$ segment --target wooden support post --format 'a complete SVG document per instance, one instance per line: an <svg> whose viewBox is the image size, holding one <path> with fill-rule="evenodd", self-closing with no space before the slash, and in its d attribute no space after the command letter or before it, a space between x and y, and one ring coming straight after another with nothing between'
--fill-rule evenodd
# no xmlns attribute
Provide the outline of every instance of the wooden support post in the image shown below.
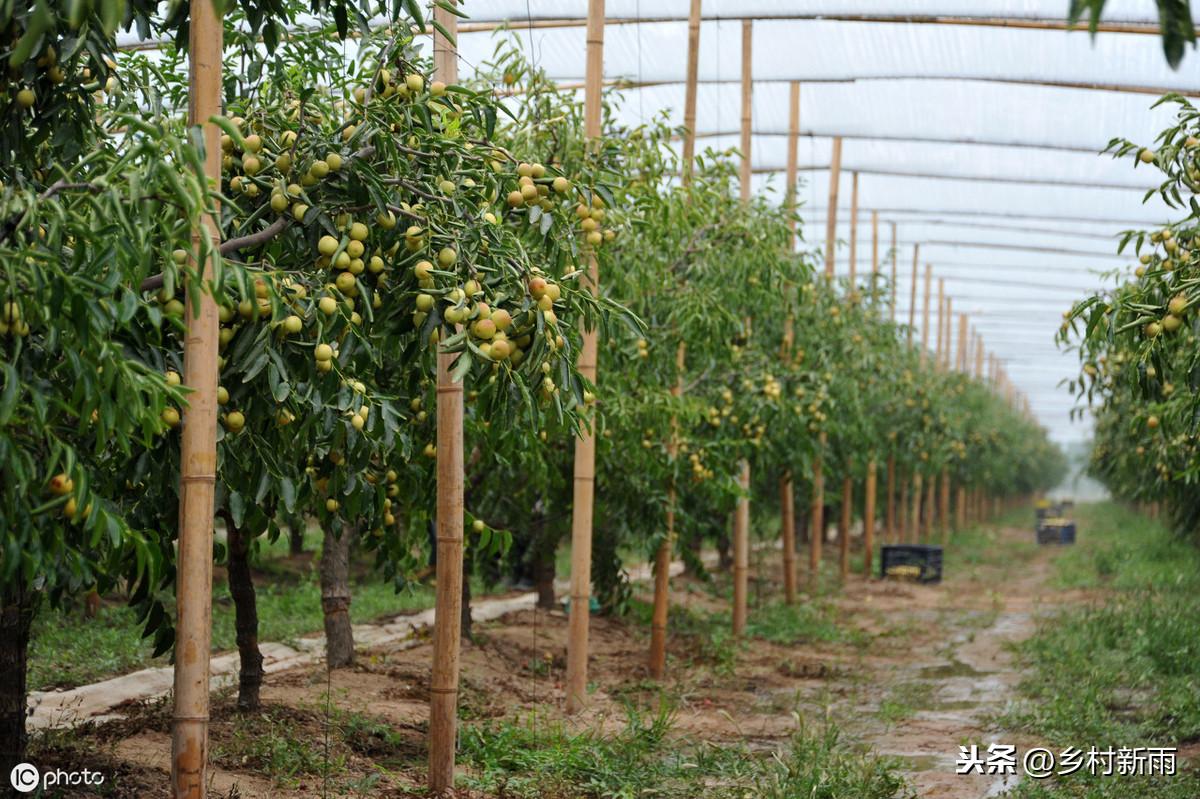
<svg viewBox="0 0 1200 799"><path fill-rule="evenodd" d="M877 464L875 458L871 458L867 464L865 486L863 528L864 563L863 570L864 577L870 578L872 574L876 507Z"/></svg>
<svg viewBox="0 0 1200 799"><path fill-rule="evenodd" d="M825 263L825 275L831 282L834 276L836 256L836 231L842 148L842 141L841 137L834 137L830 172L829 195L827 210L827 221Z"/></svg>
<svg viewBox="0 0 1200 799"><path fill-rule="evenodd" d="M174 799L203 799L207 788L207 772L210 669L213 523L217 461L216 452L219 314L213 294L200 288L198 297L186 296L183 384L192 389L184 415L181 438L175 665L173 676L174 698L172 725L171 791ZM220 129L208 120L221 113L223 21L215 12L212 0L192 0L189 33L189 125L200 127L205 147L204 176L219 190L221 168ZM191 265L205 282L213 280L221 233L214 217L206 213L193 227Z"/></svg>
<svg viewBox="0 0 1200 799"><path fill-rule="evenodd" d="M824 524L824 481L822 453L827 440L825 432L819 435L818 450L813 462L813 478L810 520L809 579L813 590L817 587L825 531Z"/></svg>
<svg viewBox="0 0 1200 799"><path fill-rule="evenodd" d="M843 478L842 484L839 532L839 568L840 578L844 582L848 579L850 571L849 565L850 557L850 531L852 523L853 509L853 480L850 474L850 468L847 464L847 473Z"/></svg>
<svg viewBox="0 0 1200 799"><path fill-rule="evenodd" d="M945 307L945 327L944 334L945 342L942 355L942 369L945 371L951 371L951 357L953 337L952 323L953 321L952 298L947 297Z"/></svg>
<svg viewBox="0 0 1200 799"><path fill-rule="evenodd" d="M684 117L685 131L683 149L683 181L685 185L690 183L694 170L698 74L698 60L700 36L701 8L702 0L691 0L688 31L688 53Z"/></svg>
<svg viewBox="0 0 1200 799"><path fill-rule="evenodd" d="M930 474L926 486L926 494L924 504L924 521L923 530L926 543L931 543L933 540L933 536L936 519L936 502L937 474Z"/></svg>
<svg viewBox="0 0 1200 799"><path fill-rule="evenodd" d="M796 557L794 483L790 472L780 480L780 489L782 512L781 517L784 577L785 601L789 604L795 604L797 597L797 582Z"/></svg>
<svg viewBox="0 0 1200 799"><path fill-rule="evenodd" d="M889 454L887 462L886 487L886 501L885 522L884 541L890 544L898 542L896 503L897 476L896 471L896 460L894 454Z"/></svg>
<svg viewBox="0 0 1200 799"><path fill-rule="evenodd" d="M676 535L675 527L677 499L677 490L673 481L668 490L668 502L666 512L666 533L656 553L654 579L654 592L649 661L649 670L652 678L661 679L665 672L666 644L669 610L669 590L670 566ZM676 382L671 391L673 397L678 398L682 396L686 351L686 343L681 341L677 344L676 365ZM668 443L669 456L673 461L678 455L678 421L673 417L671 427L671 438Z"/></svg>
<svg viewBox="0 0 1200 799"><path fill-rule="evenodd" d="M734 529L734 573L732 627L734 636L740 636L744 633L747 613L749 554L749 496L751 481L750 465L748 459L743 458L741 462L740 486L742 492L737 502ZM742 22L742 63L741 67L742 111L742 126L741 137L743 153L740 191L742 203L749 203L751 196L751 173L752 55L752 21L747 19Z"/></svg>
<svg viewBox="0 0 1200 799"><path fill-rule="evenodd" d="M912 479L911 504L908 534L910 543L921 543L921 521L920 514L923 494L922 487L922 476L919 470L915 469Z"/></svg>
<svg viewBox="0 0 1200 799"><path fill-rule="evenodd" d="M871 215L872 239L872 283L873 287L878 276L879 270L879 226L878 211L872 210Z"/></svg>
<svg viewBox="0 0 1200 799"><path fill-rule="evenodd" d="M938 312L934 363L935 369L940 368L943 354L943 331L945 319L945 287L943 278L939 278L937 282L937 308Z"/></svg>
<svg viewBox="0 0 1200 799"><path fill-rule="evenodd" d="M794 482L793 472L789 466L780 481L781 516L785 599L787 604L796 604L797 595ZM787 186L785 195L789 216L789 250L795 246L795 219L789 215L795 214L800 104L800 82L792 81L790 86L789 128L787 162ZM791 358L792 332L793 319L789 316L785 332L784 352L785 358Z"/></svg>
<svg viewBox="0 0 1200 799"><path fill-rule="evenodd" d="M594 421L589 419L583 425L575 446L573 490L570 607L566 672L566 711L572 714L582 709L586 704L591 586L590 582L595 479L595 454ZM605 0L589 0L588 10L584 113L585 135L589 142L600 138L601 126ZM578 365L579 373L589 382L595 383L598 345L596 328L583 328L582 341ZM588 251L588 288L598 294L599 267L595 251Z"/></svg>
<svg viewBox="0 0 1200 799"><path fill-rule="evenodd" d="M429 756L429 789L436 794L453 789L457 736L457 699L459 679L462 603L464 517L463 386L451 376L458 354L439 352L437 356L436 449L436 529L437 579L430 696ZM434 78L450 85L456 84L458 78L456 41L434 29ZM435 7L435 19L452 37L456 36L457 16L445 8Z"/></svg>
<svg viewBox="0 0 1200 799"><path fill-rule="evenodd" d="M959 333L957 354L958 358L957 368L961 373L966 373L967 365L968 318L966 314L960 314L959 319Z"/></svg>
<svg viewBox="0 0 1200 799"><path fill-rule="evenodd" d="M939 525L941 533L943 546L948 545L950 528L949 519L950 485L950 480L948 468L944 467L941 473L940 486L939 511Z"/></svg>
<svg viewBox="0 0 1200 799"><path fill-rule="evenodd" d="M923 308L921 336L920 361L922 365L926 364L929 341L930 308L931 294L932 266L927 263L924 276Z"/></svg>
<svg viewBox="0 0 1200 799"><path fill-rule="evenodd" d="M909 543L909 498L910 480L902 475L898 475L900 486L899 503L897 516L898 528L897 543Z"/></svg>
<svg viewBox="0 0 1200 799"><path fill-rule="evenodd" d="M913 261L908 325L907 342L910 347L912 346L915 327L915 318L917 299L918 266L919 256L919 244L914 244L913 255Z"/></svg>
<svg viewBox="0 0 1200 799"><path fill-rule="evenodd" d="M961 530L965 529L967 522L967 506L966 489L965 484L960 483L957 488L956 499L956 529Z"/></svg>
<svg viewBox="0 0 1200 799"><path fill-rule="evenodd" d="M654 593L648 670L653 679L661 679L665 673L666 647L669 613L670 563L676 536L675 525L676 517L677 489L673 481L668 490L668 506L666 512L666 533L655 555ZM699 39L701 0L691 0L689 21L687 79L685 94L685 123L683 157L683 180L685 185L690 184L694 169L694 161ZM682 340L677 343L676 368L676 381L671 394L677 398L682 396L687 344ZM671 439L668 444L670 458L674 460L678 453L678 430L677 419L673 417L671 424Z"/></svg>
<svg viewBox="0 0 1200 799"><path fill-rule="evenodd" d="M890 315L894 321L896 316L897 284L898 277L897 270L898 249L897 246L897 227L895 222L890 223L891 235L891 270Z"/></svg>
<svg viewBox="0 0 1200 799"><path fill-rule="evenodd" d="M858 216L858 185L859 179L858 172L852 172L851 208L850 213L850 237L848 258L849 262L849 293L852 298L856 290L857 264Z"/></svg>

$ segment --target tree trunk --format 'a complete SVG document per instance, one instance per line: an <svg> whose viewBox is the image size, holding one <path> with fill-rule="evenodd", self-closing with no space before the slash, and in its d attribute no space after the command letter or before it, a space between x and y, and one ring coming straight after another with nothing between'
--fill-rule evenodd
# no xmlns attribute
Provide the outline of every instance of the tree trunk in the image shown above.
<svg viewBox="0 0 1200 799"><path fill-rule="evenodd" d="M468 548L463 557L463 566L461 596L461 640L474 642L471 613L471 576L473 572L473 553Z"/></svg>
<svg viewBox="0 0 1200 799"><path fill-rule="evenodd" d="M289 550L291 555L301 555L304 551L304 526L303 522L298 520L289 526Z"/></svg>
<svg viewBox="0 0 1200 799"><path fill-rule="evenodd" d="M722 570L728 570L732 568L733 562L733 558L731 552L731 539L728 530L722 529L718 534L716 538L716 547L718 552L719 566Z"/></svg>
<svg viewBox="0 0 1200 799"><path fill-rule="evenodd" d="M227 516L226 521L228 548L228 581L230 593L235 606L235 632L240 661L239 674L238 709L244 711L253 711L260 707L260 690L263 679L263 658L258 645L258 623L255 590L249 564L250 537Z"/></svg>
<svg viewBox="0 0 1200 799"><path fill-rule="evenodd" d="M0 597L0 688L0 780L7 779L16 765L24 762L26 745L27 663L31 623L34 615L34 598L19 581L23 578L17 573L17 586L7 588Z"/></svg>
<svg viewBox="0 0 1200 799"><path fill-rule="evenodd" d="M555 559L557 540L546 528L544 507L539 500L534 507L530 524L533 544L531 555L533 560L532 569L538 598L536 607L547 610L555 608L557 598L555 589L556 565Z"/></svg>
<svg viewBox="0 0 1200 799"><path fill-rule="evenodd" d="M319 568L326 639L327 661L329 668L338 668L351 665L354 660L354 644L349 611L351 596L349 581L349 552L357 531L348 525L337 535L330 530L325 531L322 556Z"/></svg>

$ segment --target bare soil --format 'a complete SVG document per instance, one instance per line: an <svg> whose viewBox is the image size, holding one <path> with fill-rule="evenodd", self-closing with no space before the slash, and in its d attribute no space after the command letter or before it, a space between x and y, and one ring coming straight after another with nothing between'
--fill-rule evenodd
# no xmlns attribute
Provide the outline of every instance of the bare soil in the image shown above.
<svg viewBox="0 0 1200 799"><path fill-rule="evenodd" d="M960 743L1028 743L989 726L989 720L1012 699L1021 676L1008 648L1032 632L1035 616L1045 608L1084 597L1053 591L1048 580L1054 549L1042 549L1021 558L996 558L953 570L942 584L928 586L852 578L833 598L838 626L855 632L836 643L780 644L753 638L727 661L694 634L673 633L666 690L677 704L676 733L712 743L731 742L766 748L782 746L801 720L832 717L863 747L900 758L917 795L925 799L969 799L997 795L1007 787L991 778L960 777L954 771ZM211 795L228 797L421 796L424 772L431 645L426 637L359 652L356 666L329 673L322 665L305 666L267 676L261 712L239 719L228 695L216 698L210 735ZM649 680L645 663L649 629L627 619L592 618L590 678L595 687L588 710L573 719L562 714L566 617L561 611L527 610L476 627L476 640L463 644L460 716L467 721L533 715L580 729L616 730L625 722L624 703L656 704L662 688ZM49 734L37 744L40 762L78 768L85 764L114 776L103 796L166 797L170 748L167 702L128 708L125 719ZM690 577L673 579L672 608L722 613L727 606L710 586ZM777 551L756 555L761 596L778 597ZM995 549L1031 538L1025 529L997 530Z"/></svg>

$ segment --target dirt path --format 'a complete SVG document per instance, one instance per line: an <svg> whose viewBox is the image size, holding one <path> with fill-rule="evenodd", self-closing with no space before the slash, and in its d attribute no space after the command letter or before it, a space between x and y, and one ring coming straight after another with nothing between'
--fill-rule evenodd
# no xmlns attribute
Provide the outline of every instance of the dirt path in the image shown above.
<svg viewBox="0 0 1200 799"><path fill-rule="evenodd" d="M1026 556L950 574L942 586L886 589L882 583L861 585L847 592L840 602L867 606L900 633L902 645L864 658L866 689L838 709L874 751L903 758L911 784L922 799L975 799L1000 795L1013 786L1013 778L955 774L960 744L979 744L982 752L991 743L1016 745L1020 753L1032 742L989 725L989 720L1014 699L1021 676L1010 647L1033 633L1037 615L1066 597L1048 585L1056 549L1028 550L1029 531L1007 528L996 532L996 547L1024 552Z"/></svg>
<svg viewBox="0 0 1200 799"><path fill-rule="evenodd" d="M954 552L944 584L923 586L854 578L838 593L810 604L833 631L826 635L805 632L803 640L761 633L740 647L708 638L728 614L727 576L718 576L717 587L692 579L673 579L669 675L665 685L650 681L646 672L647 629L633 620L596 617L592 621L590 679L593 687L588 712L572 718L562 716L566 615L560 611L536 611L527 597L512 598L508 606L479 603L491 620L478 626L476 642L463 645L460 714L465 720L539 718L579 731L616 730L625 724L626 703L655 708L665 695L675 711L675 733L686 740L769 751L786 748L798 722L818 725L823 718L836 719L846 737L865 750L899 757L920 799L977 799L1000 794L1008 787L994 778L957 776L954 769L960 743L1010 743L1024 749L1028 742L988 726L988 720L1013 699L1020 676L1007 647L1032 633L1037 613L1065 596L1050 589L1054 551L1034 547L1028 529L996 530L985 553ZM410 617L400 629L363 644L356 666L329 674L316 655L280 665L263 686L264 713L251 719L237 716L228 697L218 700L210 732L215 795L290 799L356 795L369 780L371 795L417 796L424 777L430 645L425 629ZM128 774L139 798L165 795L165 752L170 751L166 705L115 708L129 717L77 731L88 752L107 751L111 768ZM773 602L779 596L777 550L757 550L760 597ZM332 756L339 764L330 794L316 765ZM765 606L752 611L752 622L771 613ZM330 730L344 737L326 750ZM296 762L278 763L282 751Z"/></svg>

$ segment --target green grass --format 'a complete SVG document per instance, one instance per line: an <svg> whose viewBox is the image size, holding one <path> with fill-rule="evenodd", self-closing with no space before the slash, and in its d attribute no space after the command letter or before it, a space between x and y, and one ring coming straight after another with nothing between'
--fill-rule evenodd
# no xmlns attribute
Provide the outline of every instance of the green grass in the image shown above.
<svg viewBox="0 0 1200 799"><path fill-rule="evenodd" d="M881 702L877 714L879 718L887 724L891 725L914 716L918 710L926 709L931 705L935 686L928 682L909 682L893 685L888 694Z"/></svg>
<svg viewBox="0 0 1200 799"><path fill-rule="evenodd" d="M672 735L673 713L664 705L645 717L631 708L624 728L611 736L591 731L574 733L558 722L532 715L522 721L469 726L463 732L461 752L468 775L459 782L464 787L513 799L628 799L651 796L661 799L741 799L752 796L756 799L849 799L893 799L910 795L896 772L897 762L859 753L843 741L836 728L800 729L776 751L753 750L746 745L697 743Z"/></svg>
<svg viewBox="0 0 1200 799"><path fill-rule="evenodd" d="M1060 586L1106 590L1104 600L1066 609L1040 622L1037 631L1018 651L1033 674L1022 684L1023 701L1002 719L1006 727L1018 727L1058 747L1123 746L1172 746L1200 738L1200 552L1193 543L1112 503L1077 508L1078 544L1057 556L1055 579ZM1057 782L1023 786L1011 795L1025 799L1178 797L1200 796L1200 775L1190 772L1174 778L1103 778L1077 774Z"/></svg>
<svg viewBox="0 0 1200 799"><path fill-rule="evenodd" d="M35 690L82 685L150 665L167 666L167 657L151 659L152 647L149 639L143 639L134 611L126 606L105 605L94 619L85 618L80 610L58 611L44 608L35 619L29 658L29 688ZM256 579L260 642L286 642L323 629L319 582L315 568L301 573L281 573L281 580ZM352 619L358 624L385 616L433 607L433 589L424 585L398 595L389 584L368 574L353 586ZM235 648L234 607L226 585L222 580L213 586L213 648L220 652ZM266 560L266 571L272 571L273 561Z"/></svg>

